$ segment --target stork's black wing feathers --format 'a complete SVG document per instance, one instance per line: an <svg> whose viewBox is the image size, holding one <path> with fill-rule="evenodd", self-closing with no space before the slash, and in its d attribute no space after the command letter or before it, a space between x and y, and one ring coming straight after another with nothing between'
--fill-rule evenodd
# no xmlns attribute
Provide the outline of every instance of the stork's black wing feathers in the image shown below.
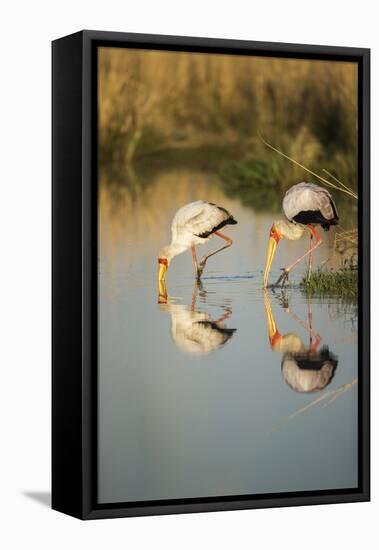
<svg viewBox="0 0 379 550"><path fill-rule="evenodd" d="M224 220L216 226L214 227L210 230L197 235L198 237L203 238L207 238L212 234L220 229L226 225L234 225L238 223L233 217L231 217L225 220Z"/></svg>
<svg viewBox="0 0 379 550"><path fill-rule="evenodd" d="M319 224L327 231L329 230L330 226L338 224L338 216L334 207L333 209L335 213L335 217L329 220L324 217L320 210L313 210L302 211L292 218L297 223L305 225L312 224Z"/></svg>

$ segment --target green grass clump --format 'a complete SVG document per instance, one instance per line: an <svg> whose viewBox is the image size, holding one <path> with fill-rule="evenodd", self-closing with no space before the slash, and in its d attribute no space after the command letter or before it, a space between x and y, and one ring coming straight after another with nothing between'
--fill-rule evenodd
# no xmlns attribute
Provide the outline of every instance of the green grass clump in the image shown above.
<svg viewBox="0 0 379 550"><path fill-rule="evenodd" d="M301 282L301 286L307 294L312 295L318 294L325 295L334 295L345 298L350 298L354 299L358 297L358 269L347 268L334 271L335 270L326 270L320 269L312 273L311 277L309 281L307 281L305 276Z"/></svg>

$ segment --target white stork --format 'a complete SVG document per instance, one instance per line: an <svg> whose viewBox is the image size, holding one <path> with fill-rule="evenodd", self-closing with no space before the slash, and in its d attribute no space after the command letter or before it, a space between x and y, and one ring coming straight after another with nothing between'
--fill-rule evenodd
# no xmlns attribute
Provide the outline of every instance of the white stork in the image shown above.
<svg viewBox="0 0 379 550"><path fill-rule="evenodd" d="M310 393L323 390L333 379L338 362L335 356L329 350L326 346L315 352L309 350L299 353L288 352L284 353L281 364L283 377L288 385L295 391L299 393Z"/></svg>
<svg viewBox="0 0 379 550"><path fill-rule="evenodd" d="M225 208L206 201L197 201L188 204L179 209L176 213L173 220L171 229L172 233L172 239L171 244L165 247L160 251L158 260L159 264L159 280L165 280L167 269L172 258L191 248L196 276L199 281L203 272L206 262L210 257L232 245L233 240L221 233L219 230L228 224L232 225L238 223L233 217ZM200 265L198 265L195 246L206 242L215 235L226 241L226 245L203 257Z"/></svg>
<svg viewBox="0 0 379 550"><path fill-rule="evenodd" d="M315 228L315 225L320 225L324 230L329 230L330 226L338 224L338 216L336 206L330 193L325 189L311 183L300 183L291 187L286 193L283 200L283 210L286 220L275 221L271 228L264 277L264 287L267 287L268 278L271 266L279 240L283 238L294 240L300 239L307 227L310 232L310 243L308 251L289 266L284 269L276 284L283 283L288 279L289 272L303 259L308 256L308 273L307 278L310 278L312 262L312 252L322 244L322 240ZM315 237L316 243L312 246L312 237Z"/></svg>
<svg viewBox="0 0 379 550"><path fill-rule="evenodd" d="M270 345L272 350L283 354L281 365L283 377L287 384L295 391L301 393L309 393L323 390L332 380L339 361L336 356L330 352L328 348L324 346L320 349L321 338L319 334L313 332L312 325L312 314L309 303L308 308L308 326L287 308L287 312L291 315L293 319L309 332L309 342L307 347L303 342L302 338L296 333L291 332L283 335L278 331L272 311L270 301L266 290L264 296L264 301L266 313L268 333Z"/></svg>
<svg viewBox="0 0 379 550"><path fill-rule="evenodd" d="M227 328L222 321L227 317L223 317L214 321L207 312L193 311L182 305L175 304L166 306L171 315L171 334L176 344L182 351L191 355L207 355L224 345L233 335L236 329Z"/></svg>
<svg viewBox="0 0 379 550"><path fill-rule="evenodd" d="M199 288L197 286L193 294L191 307L181 304L172 304L168 297L165 282L160 280L159 285L159 297L158 301L161 311L169 312L171 316L171 334L174 341L178 348L188 354L200 356L209 354L221 347L228 342L236 331L236 329L226 327L224 321L230 317L232 312L229 307L220 318L215 320L207 313L196 310L196 299Z"/></svg>

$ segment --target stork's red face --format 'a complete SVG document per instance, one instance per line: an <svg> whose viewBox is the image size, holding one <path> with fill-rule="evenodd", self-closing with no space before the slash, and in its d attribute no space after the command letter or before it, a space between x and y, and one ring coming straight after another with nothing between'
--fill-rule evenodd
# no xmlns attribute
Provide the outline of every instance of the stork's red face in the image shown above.
<svg viewBox="0 0 379 550"><path fill-rule="evenodd" d="M269 273L271 268L272 262L276 252L277 244L282 237L282 236L277 228L274 223L270 230L269 240L267 252L267 256L265 269L264 276L264 288L268 287L267 286Z"/></svg>
<svg viewBox="0 0 379 550"><path fill-rule="evenodd" d="M282 237L282 235L281 234L275 225L276 224L273 224L270 231L270 238L273 238L277 244Z"/></svg>

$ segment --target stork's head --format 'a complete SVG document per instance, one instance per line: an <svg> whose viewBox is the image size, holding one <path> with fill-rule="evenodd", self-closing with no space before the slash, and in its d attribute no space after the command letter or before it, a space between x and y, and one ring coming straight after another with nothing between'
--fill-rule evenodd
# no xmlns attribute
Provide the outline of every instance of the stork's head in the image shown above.
<svg viewBox="0 0 379 550"><path fill-rule="evenodd" d="M273 259L274 258L278 243L283 236L282 229L283 222L280 220L273 224L270 230L266 262L264 274L264 288L268 287L267 286L269 273L270 271Z"/></svg>

